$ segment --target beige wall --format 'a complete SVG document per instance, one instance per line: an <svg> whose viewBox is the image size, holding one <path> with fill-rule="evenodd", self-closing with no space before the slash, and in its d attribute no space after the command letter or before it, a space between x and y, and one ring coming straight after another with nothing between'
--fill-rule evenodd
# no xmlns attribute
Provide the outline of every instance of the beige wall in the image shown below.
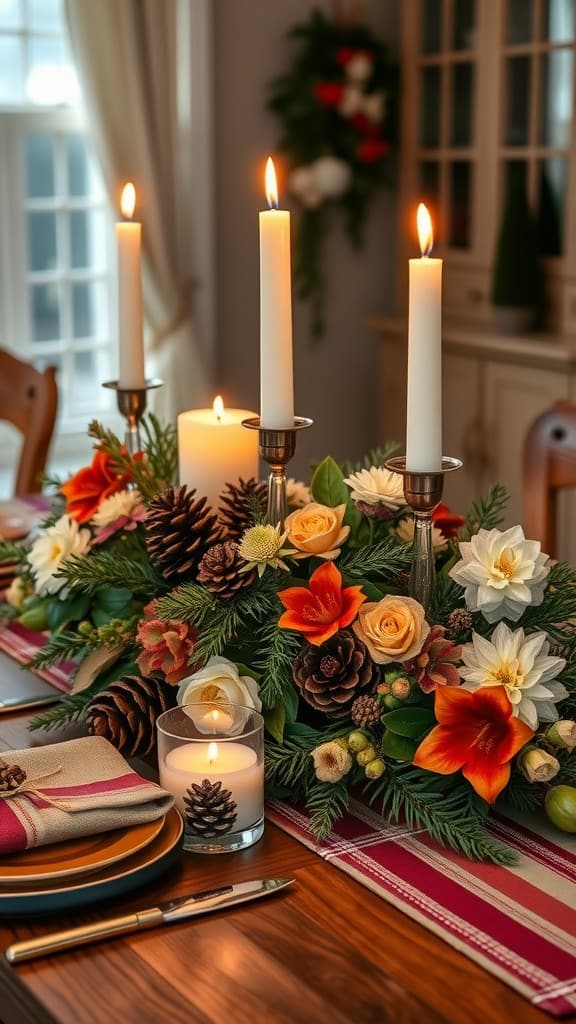
<svg viewBox="0 0 576 1024"><path fill-rule="evenodd" d="M217 0L214 5L216 195L216 323L218 354L216 381L230 404L259 409L259 323L258 212L264 205L260 175L265 156L273 151L278 136L277 121L265 111L266 88L272 77L285 69L291 53L285 30L306 18L313 7L331 8L331 4L296 0ZM310 462L329 452L338 458L357 457L385 439L378 437L378 346L374 335L363 326L367 316L392 309L394 290L395 204L393 191L383 189L370 211L365 246L359 253L351 249L340 227L331 233L326 249L327 327L321 342L314 343L309 336L307 307L294 304L295 413L314 418L314 428L299 436L293 471L305 473ZM368 0L364 5L371 26L394 46L397 32L393 0ZM398 437L403 440L405 424L399 424Z"/></svg>

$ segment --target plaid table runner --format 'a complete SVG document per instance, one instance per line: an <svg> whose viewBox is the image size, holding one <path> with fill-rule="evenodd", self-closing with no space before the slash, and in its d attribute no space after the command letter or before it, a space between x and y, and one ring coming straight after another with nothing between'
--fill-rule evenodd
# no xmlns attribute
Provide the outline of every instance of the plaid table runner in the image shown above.
<svg viewBox="0 0 576 1024"><path fill-rule="evenodd" d="M25 665L40 651L46 642L46 635L33 632L14 622L0 627L0 649L20 664ZM72 662L61 662L51 667L44 669L33 669L34 673L58 689L68 693L71 689L73 672L77 666Z"/></svg>
<svg viewBox="0 0 576 1024"><path fill-rule="evenodd" d="M335 826L328 840L319 844L312 835L304 812L279 802L270 802L266 808L269 820L500 978L538 1007L559 1018L576 1012L576 838L553 830L545 820L530 821L530 829L520 820L495 816L491 829L495 837L518 853L518 863L511 869L473 862L435 843L424 831L386 825L373 811L359 804Z"/></svg>

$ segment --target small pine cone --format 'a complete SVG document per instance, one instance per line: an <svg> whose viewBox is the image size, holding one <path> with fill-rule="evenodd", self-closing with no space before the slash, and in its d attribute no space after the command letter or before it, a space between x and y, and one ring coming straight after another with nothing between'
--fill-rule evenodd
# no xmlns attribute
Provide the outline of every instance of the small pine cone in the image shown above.
<svg viewBox="0 0 576 1024"><path fill-rule="evenodd" d="M364 643L351 630L342 630L320 645L304 644L293 665L293 679L302 698L314 709L335 717L347 714L359 691L373 688L380 682L380 669L372 660Z"/></svg>
<svg viewBox="0 0 576 1024"><path fill-rule="evenodd" d="M222 532L216 513L208 506L206 497L195 499L195 492L184 485L176 488L171 487L155 498L149 504L145 524L147 549L151 560L172 587L193 576L203 555L208 548L221 540Z"/></svg>
<svg viewBox="0 0 576 1024"><path fill-rule="evenodd" d="M351 710L351 717L354 724L359 728L369 728L374 727L380 723L382 713L382 709L377 698L369 695L361 695L353 702Z"/></svg>
<svg viewBox="0 0 576 1024"><path fill-rule="evenodd" d="M252 584L257 576L256 570L240 574L239 570L247 563L239 556L238 545L232 541L226 541L212 546L203 556L198 569L197 580L202 583L211 592L223 598L231 598L241 589Z"/></svg>
<svg viewBox="0 0 576 1024"><path fill-rule="evenodd" d="M223 789L221 781L213 783L205 778L200 785L194 783L188 788L184 797L186 826L187 831L195 835L205 838L214 838L228 833L232 828L237 818L237 805L232 797L231 790Z"/></svg>
<svg viewBox="0 0 576 1024"><path fill-rule="evenodd" d="M255 524L250 499L259 505L262 513L266 513L267 503L267 484L251 478L245 481L240 477L238 485L228 483L220 496L219 503L219 518L227 533L227 539L238 541L246 530Z"/></svg>
<svg viewBox="0 0 576 1024"><path fill-rule="evenodd" d="M11 765L4 763L0 763L0 792L10 792L16 790L26 780L27 776L26 772L18 765Z"/></svg>
<svg viewBox="0 0 576 1024"><path fill-rule="evenodd" d="M156 743L155 728L156 717L175 705L175 689L155 679L129 675L112 683L93 700L87 709L86 718L89 734L106 738L126 757L144 757L151 753Z"/></svg>
<svg viewBox="0 0 576 1024"><path fill-rule="evenodd" d="M449 636L453 639L460 637L471 630L473 621L470 612L464 609L456 608L449 614L447 622L447 628Z"/></svg>

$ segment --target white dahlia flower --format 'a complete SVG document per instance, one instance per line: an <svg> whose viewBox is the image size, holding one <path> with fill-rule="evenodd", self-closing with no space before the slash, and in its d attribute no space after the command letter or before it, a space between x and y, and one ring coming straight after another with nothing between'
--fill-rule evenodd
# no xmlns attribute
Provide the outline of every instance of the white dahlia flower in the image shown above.
<svg viewBox="0 0 576 1024"><path fill-rule="evenodd" d="M78 557L86 554L90 550L91 536L89 529L80 528L76 520L65 514L53 525L43 530L35 540L28 555L28 560L36 580L36 589L39 594L58 593L65 585L66 581L61 578L56 578L56 574L63 564L72 557Z"/></svg>
<svg viewBox="0 0 576 1024"><path fill-rule="evenodd" d="M370 505L384 505L393 510L406 506L404 494L403 479L401 475L388 470L383 467L372 466L368 469L361 469L343 480L351 489L351 496L354 501Z"/></svg>
<svg viewBox="0 0 576 1024"><path fill-rule="evenodd" d="M132 490L124 489L113 494L103 499L91 520L96 527L104 527L114 523L122 517L130 518L133 511L136 507L142 504L142 496L138 490Z"/></svg>

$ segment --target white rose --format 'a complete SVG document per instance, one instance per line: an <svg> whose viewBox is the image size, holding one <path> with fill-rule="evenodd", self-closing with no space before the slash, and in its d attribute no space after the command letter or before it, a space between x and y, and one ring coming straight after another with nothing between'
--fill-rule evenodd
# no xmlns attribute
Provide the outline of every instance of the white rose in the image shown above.
<svg viewBox="0 0 576 1024"><path fill-rule="evenodd" d="M177 699L180 705L193 703L238 704L260 711L262 706L256 681L251 676L240 676L235 664L224 657L212 656L203 668L182 680L178 690Z"/></svg>

